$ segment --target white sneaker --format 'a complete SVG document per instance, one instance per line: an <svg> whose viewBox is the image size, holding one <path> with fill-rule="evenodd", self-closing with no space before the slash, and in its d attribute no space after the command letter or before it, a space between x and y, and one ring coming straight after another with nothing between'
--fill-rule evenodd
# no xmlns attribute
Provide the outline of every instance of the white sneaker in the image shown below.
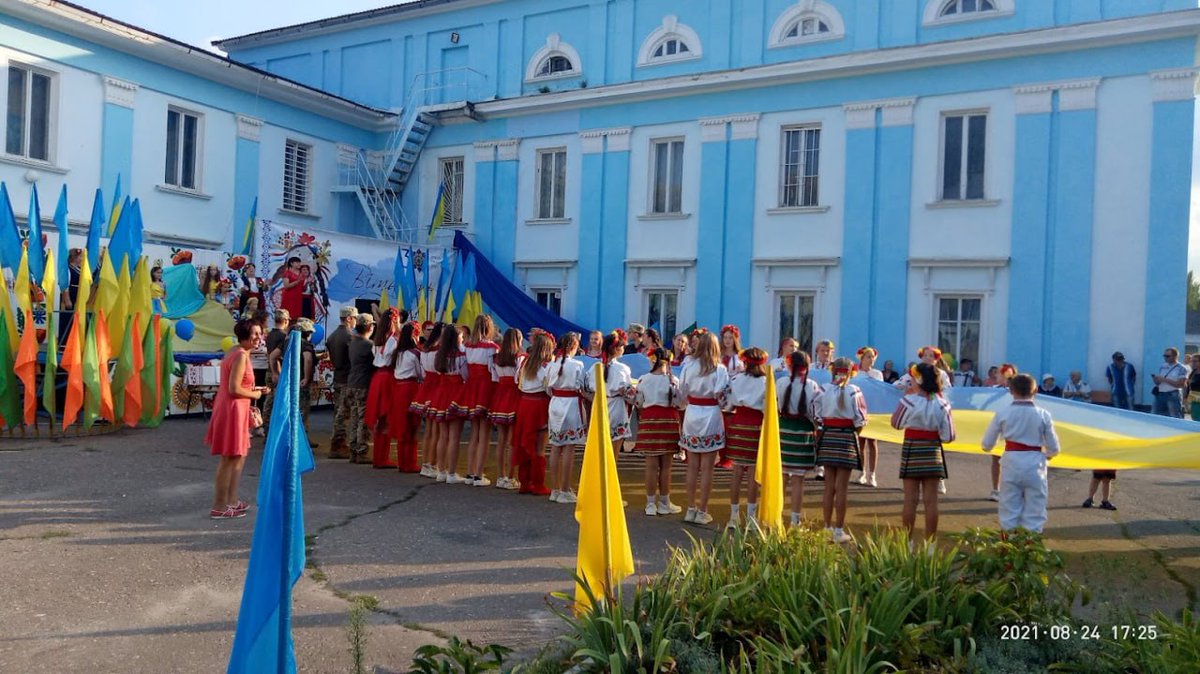
<svg viewBox="0 0 1200 674"><path fill-rule="evenodd" d="M506 487L508 478L504 477L505 476L500 476L494 484L493 486L500 489L504 489Z"/></svg>
<svg viewBox="0 0 1200 674"><path fill-rule="evenodd" d="M447 485L460 484L466 484L469 482L464 478L460 477L457 473L452 473L447 476L445 481Z"/></svg>
<svg viewBox="0 0 1200 674"><path fill-rule="evenodd" d="M448 481L448 474L444 471L439 471L436 475L436 482L443 483Z"/></svg>
<svg viewBox="0 0 1200 674"><path fill-rule="evenodd" d="M683 521L689 523L695 522L695 518L697 514L697 509L693 507L689 507L686 511L685 516Z"/></svg>
<svg viewBox="0 0 1200 674"><path fill-rule="evenodd" d="M430 478L436 477L436 471L430 466L427 464L422 466L419 473L421 477L425 477Z"/></svg>
<svg viewBox="0 0 1200 674"><path fill-rule="evenodd" d="M872 472L869 477L868 482L869 486L874 488L878 486L876 475Z"/></svg>
<svg viewBox="0 0 1200 674"><path fill-rule="evenodd" d="M484 476L479 476L473 481L473 486L480 487L486 487L491 486L492 482Z"/></svg>
<svg viewBox="0 0 1200 674"><path fill-rule="evenodd" d="M702 511L697 511L693 523L701 525L706 525L712 522L714 518L709 513Z"/></svg>
<svg viewBox="0 0 1200 674"><path fill-rule="evenodd" d="M668 515L681 513L683 509L679 506L667 500L667 502L659 501L656 507L657 515Z"/></svg>
<svg viewBox="0 0 1200 674"><path fill-rule="evenodd" d="M947 493L947 489L946 484L944 479L940 479L938 483L938 493L943 495Z"/></svg>
<svg viewBox="0 0 1200 674"><path fill-rule="evenodd" d="M554 489L549 496L548 501L557 503L560 490Z"/></svg>
<svg viewBox="0 0 1200 674"><path fill-rule="evenodd" d="M1000 490L992 490L989 496L989 500L996 502L1000 501Z"/></svg>
<svg viewBox="0 0 1200 674"><path fill-rule="evenodd" d="M521 485L517 479L513 478L507 478L507 483L505 489L510 490L519 490Z"/></svg>
<svg viewBox="0 0 1200 674"><path fill-rule="evenodd" d="M853 539L851 535L841 528L835 528L833 531L833 541L840 544L851 542Z"/></svg>
<svg viewBox="0 0 1200 674"><path fill-rule="evenodd" d="M559 492L557 502L561 504L572 504L577 503L578 499L576 495L573 491L568 490Z"/></svg>
<svg viewBox="0 0 1200 674"><path fill-rule="evenodd" d="M646 505L645 512L646 516L657 516L659 513L658 509L655 503L651 502Z"/></svg>
<svg viewBox="0 0 1200 674"><path fill-rule="evenodd" d="M791 515L791 527L797 527L801 525L802 518L800 513L793 512Z"/></svg>
<svg viewBox="0 0 1200 674"><path fill-rule="evenodd" d="M736 530L740 525L740 519L739 515L736 511L732 513L725 527L726 530Z"/></svg>
<svg viewBox="0 0 1200 674"><path fill-rule="evenodd" d="M868 476L865 472L857 479L857 484L865 486L869 483Z"/></svg>

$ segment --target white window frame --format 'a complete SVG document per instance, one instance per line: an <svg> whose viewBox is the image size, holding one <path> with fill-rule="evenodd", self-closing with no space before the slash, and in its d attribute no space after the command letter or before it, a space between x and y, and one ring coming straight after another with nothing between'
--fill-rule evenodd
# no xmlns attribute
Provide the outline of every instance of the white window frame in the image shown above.
<svg viewBox="0 0 1200 674"><path fill-rule="evenodd" d="M465 156L444 156L438 159L438 175L441 183L447 185L445 227L463 227L464 223L465 181L466 167ZM448 167L455 163L459 164L456 179L447 173Z"/></svg>
<svg viewBox="0 0 1200 674"><path fill-rule="evenodd" d="M937 185L938 202L951 203L987 203L989 199L988 177L989 173L989 138L992 131L990 121L991 113L988 108L962 110L942 111L939 122L939 135ZM964 121L962 130L963 138L960 162L960 195L956 197L946 197L945 190L947 120L954 117L962 117ZM969 171L968 163L970 146L969 141L970 135L969 118L983 115L985 119L982 195L974 197L967 196L968 189Z"/></svg>
<svg viewBox="0 0 1200 674"><path fill-rule="evenodd" d="M773 346L777 346L782 339L783 327L780 315L781 306L784 297L802 298L808 298L812 305L812 323L811 328L812 334L808 335L809 345L805 346L802 339L795 334L790 335L801 343L800 350L805 350L811 355L817 338L818 312L820 294L818 290L807 288L777 288L773 290L771 310L772 314L772 335L775 339ZM797 332L797 326L793 326L793 333Z"/></svg>
<svg viewBox="0 0 1200 674"><path fill-rule="evenodd" d="M805 0L790 7L777 18L769 34L768 48L776 49L842 39L845 35L845 22L839 11L831 4L822 0ZM816 19L825 23L829 30L825 33L817 33L792 37L787 36L790 29L806 19Z"/></svg>
<svg viewBox="0 0 1200 674"><path fill-rule="evenodd" d="M780 131L780 156L778 165L778 184L777 203L779 209L810 208L817 208L821 207L820 196L821 157L820 153L822 124L800 124L781 126ZM787 135L792 132L805 132L814 130L818 133L817 150L817 173L814 177L817 183L816 195L813 203L803 203L805 174L801 173L801 179L798 188L799 203L791 204L786 203L788 150ZM802 160L797 167L802 171L806 163ZM809 150L806 145L802 151L802 155Z"/></svg>
<svg viewBox="0 0 1200 674"><path fill-rule="evenodd" d="M928 343L933 344L938 344L940 340L940 305L943 300L955 300L959 302L959 309L957 322L958 328L957 338L959 342L955 349L945 349L947 353L952 354L956 360L960 360L962 356L957 347L961 345L962 335L961 326L963 322L962 315L962 300L978 300L980 304L979 315L979 339L978 350L973 359L977 365L984 361L986 351L985 347L987 316L987 293L974 291L935 291L932 295L933 299L932 308L932 337Z"/></svg>
<svg viewBox="0 0 1200 674"><path fill-rule="evenodd" d="M297 139L287 138L285 142L285 148L283 164L283 181L282 204L281 210L293 213L312 214L312 181L313 157L314 145ZM292 147L306 149L303 167L303 176L289 175L289 156L293 151ZM289 179L292 185L293 197L288 200ZM300 188L295 186L299 180ZM297 188L301 194L296 196Z"/></svg>
<svg viewBox="0 0 1200 674"><path fill-rule="evenodd" d="M995 8L991 10L977 10L965 13L960 12L950 15L941 14L948 5L959 0L926 0L923 16L923 26L935 26L1012 16L1015 12L1015 0L991 0Z"/></svg>
<svg viewBox="0 0 1200 674"><path fill-rule="evenodd" d="M701 42L698 34L691 27L679 23L676 15L665 15L661 26L652 31L643 42L639 50L637 62L637 67L645 67L696 60L701 58L703 54ZM658 48L671 40L676 40L687 47L688 51L669 55L658 56L654 55Z"/></svg>
<svg viewBox="0 0 1200 674"><path fill-rule="evenodd" d="M7 64L4 83L6 95L5 118L5 156L22 161L54 166L56 153L59 73L18 61L9 60ZM22 149L20 153L9 153L7 145L7 92L9 71L14 68L25 71L26 75L24 89L24 108L22 114L22 136L21 143ZM46 132L46 155L44 159L30 156L32 107L32 88L34 74L48 78L47 111L45 124Z"/></svg>
<svg viewBox="0 0 1200 674"><path fill-rule="evenodd" d="M547 38L546 44L535 53L528 63L525 75L525 83L542 82L583 76L582 62L578 51L569 44L562 41L559 33L551 33ZM543 64L553 56L560 56L566 58L572 66L570 70L544 75L538 74Z"/></svg>
<svg viewBox="0 0 1200 674"><path fill-rule="evenodd" d="M164 164L164 176L163 185L185 191L198 193L202 191L202 178L204 135L204 114L195 111L172 105L167 108L167 122L166 126L167 138L164 147L164 156L170 149L170 115L174 113L180 116L180 122L177 130L178 136L175 149L175 175L171 177L165 175L166 168ZM190 186L183 185L184 128L186 117L193 117L196 121L192 174L194 184Z"/></svg>
<svg viewBox="0 0 1200 674"><path fill-rule="evenodd" d="M668 330L660 315L660 324L658 329L665 345L670 343L680 326L680 314L682 306L682 291L679 287L661 286L642 287L642 308L641 315L646 322L646 328L653 327L653 322L649 320L653 294L661 296L660 312L665 311L665 301L667 295L674 295L676 303L675 310L675 324L673 329Z"/></svg>
<svg viewBox="0 0 1200 674"><path fill-rule="evenodd" d="M530 296L536 303L549 311L553 310L541 304L538 297L541 293L550 296L556 296L559 306L558 311L554 314L561 317L563 308L563 301L565 293L565 288L558 286L538 286L529 288L529 292Z"/></svg>
<svg viewBox="0 0 1200 674"><path fill-rule="evenodd" d="M555 222L568 220L566 205L568 157L567 149L564 145L558 147L540 148L535 153L533 220L540 222ZM563 154L561 168L563 175L562 186L562 193L559 200L555 200L555 186L557 182L551 176L550 213L541 212L542 198L542 157L548 154ZM561 213L556 215L556 206L561 206Z"/></svg>
<svg viewBox="0 0 1200 674"><path fill-rule="evenodd" d="M650 139L649 170L650 182L646 213L653 216L680 216L684 215L683 207L684 171L687 149L685 137L681 136ZM665 184L666 194L664 200L665 205L664 210L657 210L656 205L658 178L657 152L660 145L668 145L667 174ZM669 147L677 143L682 146L682 154L678 173L679 201L677 209L671 209L671 176L675 174L673 159L674 154Z"/></svg>

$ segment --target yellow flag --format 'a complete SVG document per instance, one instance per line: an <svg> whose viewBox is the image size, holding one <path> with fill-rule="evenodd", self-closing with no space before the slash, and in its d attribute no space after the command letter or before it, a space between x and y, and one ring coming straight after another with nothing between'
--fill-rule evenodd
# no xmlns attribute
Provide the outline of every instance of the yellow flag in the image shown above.
<svg viewBox="0 0 1200 674"><path fill-rule="evenodd" d="M7 281L0 271L0 317L3 317L8 335L8 343L10 347L10 353L15 354L19 344L19 339L17 329L17 323L15 315L12 309L12 302L8 287Z"/></svg>
<svg viewBox="0 0 1200 674"><path fill-rule="evenodd" d="M129 315L138 317L137 326L137 333L132 336L141 343L153 312L150 285L151 287L150 277L146 258L142 257L136 264L135 270L130 288Z"/></svg>
<svg viewBox="0 0 1200 674"><path fill-rule="evenodd" d="M107 250L101 252L101 262L99 272L99 281L96 291L96 309L103 311L106 317L113 317L113 309L119 300L119 284Z"/></svg>
<svg viewBox="0 0 1200 674"><path fill-rule="evenodd" d="M87 248L81 250L82 255L80 265L80 279L76 302L73 308L77 315L84 316L89 308L89 300L91 296L93 281L93 276L90 263L87 256ZM86 324L86 318L81 323L81 327L80 340L83 337L82 326Z"/></svg>
<svg viewBox="0 0 1200 674"><path fill-rule="evenodd" d="M57 287L56 270L53 250L49 248L46 252L45 267L41 287L45 296L46 308L48 314L53 312L57 298Z"/></svg>
<svg viewBox="0 0 1200 674"><path fill-rule="evenodd" d="M391 307L386 287L381 287L379 300L378 302L380 313L388 311Z"/></svg>
<svg viewBox="0 0 1200 674"><path fill-rule="evenodd" d="M426 299L426 293L423 289L419 294L417 312L417 319L421 321L429 320Z"/></svg>
<svg viewBox="0 0 1200 674"><path fill-rule="evenodd" d="M130 310L130 297L132 281L127 256L122 260L120 270L117 276L117 300L114 304L110 313L106 313L109 342L111 353L120 354L123 344L126 324L129 318Z"/></svg>
<svg viewBox="0 0 1200 674"><path fill-rule="evenodd" d="M30 279L28 261L28 247L23 247L20 262L14 278L14 292L16 296L16 300L22 315L25 315L31 312L32 302L30 291Z"/></svg>
<svg viewBox="0 0 1200 674"><path fill-rule="evenodd" d="M763 417L754 478L760 486L758 508L758 522L763 528L782 531L783 524L782 513L784 504L781 451L779 429L779 414L776 393L776 385L772 372L767 377Z"/></svg>
<svg viewBox="0 0 1200 674"><path fill-rule="evenodd" d="M443 322L450 323L454 323L454 311L456 307L455 301L452 292L448 294L446 306L444 311Z"/></svg>
<svg viewBox="0 0 1200 674"><path fill-rule="evenodd" d="M615 587L635 570L621 495L621 491L609 428L609 420L602 364L593 365L597 390L593 402L575 513L579 527L577 573L587 584L596 600L603 601L613 598ZM577 583L575 598L575 612L582 612L591 608L591 603L582 584Z"/></svg>

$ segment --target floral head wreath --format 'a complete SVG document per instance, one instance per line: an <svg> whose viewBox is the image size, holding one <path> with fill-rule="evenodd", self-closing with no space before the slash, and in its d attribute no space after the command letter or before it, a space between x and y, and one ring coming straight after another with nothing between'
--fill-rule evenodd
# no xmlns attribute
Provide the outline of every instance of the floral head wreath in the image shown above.
<svg viewBox="0 0 1200 674"><path fill-rule="evenodd" d="M930 345L922 347L918 350L917 357L919 358L923 357L924 352L928 350L933 352L936 360L941 360L942 356L942 352L939 348L935 346Z"/></svg>
<svg viewBox="0 0 1200 674"><path fill-rule="evenodd" d="M414 334L420 333L422 326L418 322L409 320L405 325L412 327Z"/></svg>
<svg viewBox="0 0 1200 674"><path fill-rule="evenodd" d="M1015 376L1019 371L1016 366L1010 363L1005 363L1000 366L999 370L999 374L1009 377Z"/></svg>
<svg viewBox="0 0 1200 674"><path fill-rule="evenodd" d="M623 344L627 343L628 339L628 335L624 330L620 328L616 328L610 333L618 343Z"/></svg>
<svg viewBox="0 0 1200 674"><path fill-rule="evenodd" d="M693 336L700 337L708 334L709 332L708 328L699 327L694 330L691 334Z"/></svg>
<svg viewBox="0 0 1200 674"><path fill-rule="evenodd" d="M877 350L872 347L868 346L864 346L859 349L856 353L857 357L861 360L868 352L872 358L877 358L878 354Z"/></svg>
<svg viewBox="0 0 1200 674"><path fill-rule="evenodd" d="M390 307L386 312L389 317L389 320L395 320L399 318L399 313L398 309L394 307Z"/></svg>
<svg viewBox="0 0 1200 674"><path fill-rule="evenodd" d="M909 374L911 378L915 381L919 381L921 379L919 371L915 363L909 367Z"/></svg>
<svg viewBox="0 0 1200 674"><path fill-rule="evenodd" d="M839 375L845 375L844 379L838 382L839 386L845 387L849 380L857 376L859 371L857 365L852 365L849 367L843 367L833 368L831 371L832 376L836 379Z"/></svg>
<svg viewBox="0 0 1200 674"><path fill-rule="evenodd" d="M835 352L835 343L831 340L823 340L819 342L818 341L817 346L825 345L830 349L831 354Z"/></svg>
<svg viewBox="0 0 1200 674"><path fill-rule="evenodd" d="M426 327L432 329L435 325L435 323L431 321L424 321L420 326L423 331Z"/></svg>
<svg viewBox="0 0 1200 674"><path fill-rule="evenodd" d="M735 325L731 324L727 324L722 327L720 332L723 336L726 332L731 332L734 334L735 338L740 340L740 329Z"/></svg>
<svg viewBox="0 0 1200 674"><path fill-rule="evenodd" d="M743 363L749 366L760 366L767 363L767 357L753 357L749 356L749 349L742 351L739 356Z"/></svg>

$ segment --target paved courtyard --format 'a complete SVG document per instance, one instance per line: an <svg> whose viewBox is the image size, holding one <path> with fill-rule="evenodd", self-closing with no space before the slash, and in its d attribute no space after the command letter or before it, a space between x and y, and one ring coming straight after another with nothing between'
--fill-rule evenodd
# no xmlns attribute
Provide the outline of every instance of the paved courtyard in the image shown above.
<svg viewBox="0 0 1200 674"><path fill-rule="evenodd" d="M51 440L0 438L0 572L5 580L0 612L0 672L211 672L224 670L232 642L254 518L215 522L206 517L215 462L202 444L202 420L170 420L160 428ZM370 616L367 661L380 672L406 671L413 648L452 635L533 651L556 634L562 625L549 608L549 592L570 590L577 531L570 507L498 490L440 485L426 479L324 459L330 414L314 413L314 438L321 443L317 470L305 478L304 491L311 566L295 591L295 640L301 672L351 672L346 626L352 595L377 597L379 609ZM1080 509L1090 474L1055 470L1051 475L1049 544L1067 555L1071 573L1093 588L1097 603L1132 604L1171 611L1196 604L1200 582L1200 472L1126 471L1117 480L1116 513ZM664 565L669 544L687 545L688 534L711 539L726 518L724 479L718 481L714 525L700 528L642 515L641 460L624 454L620 461L629 525L639 574L654 574ZM952 454L949 494L943 498L942 531L996 525L994 504L986 500L988 458ZM895 447L883 446L878 489L856 487L851 494L851 531L899 523L900 498ZM244 477L243 498L255 495L262 444L256 443ZM819 484L806 493L807 517L819 516ZM682 472L677 469L675 502L682 502Z"/></svg>

